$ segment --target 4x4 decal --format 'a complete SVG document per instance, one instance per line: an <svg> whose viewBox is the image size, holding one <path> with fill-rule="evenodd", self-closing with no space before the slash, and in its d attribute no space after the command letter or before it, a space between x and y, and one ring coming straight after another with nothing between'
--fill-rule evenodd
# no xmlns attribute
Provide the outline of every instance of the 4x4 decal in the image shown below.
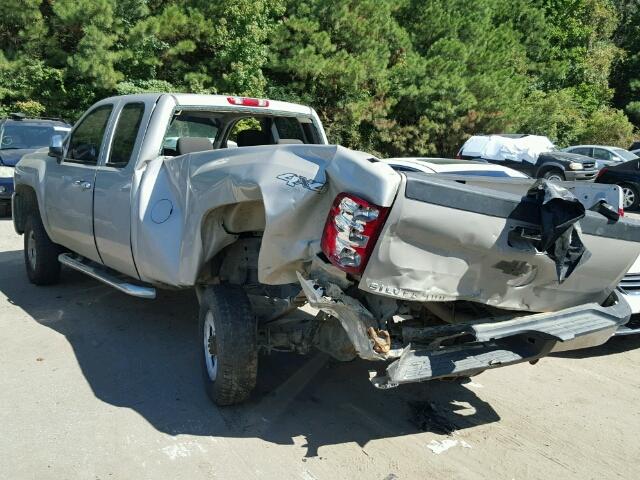
<svg viewBox="0 0 640 480"><path fill-rule="evenodd" d="M286 182L287 186L292 187L299 185L309 190L313 191L317 193L323 193L325 190L326 183L324 183L312 180L294 173L285 173L277 176L276 178L282 180Z"/></svg>

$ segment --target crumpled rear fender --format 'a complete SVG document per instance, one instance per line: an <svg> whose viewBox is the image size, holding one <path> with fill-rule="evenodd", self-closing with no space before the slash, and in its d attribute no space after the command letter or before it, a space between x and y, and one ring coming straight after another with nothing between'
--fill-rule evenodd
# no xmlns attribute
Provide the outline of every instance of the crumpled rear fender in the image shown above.
<svg viewBox="0 0 640 480"><path fill-rule="evenodd" d="M142 279L149 282L177 287L194 286L202 266L222 249L237 239L238 229L259 229L264 233L259 259L259 280L267 285L297 282L296 272L319 252L323 226L331 204L338 193L347 191L381 206L389 206L393 203L401 177L386 164L370 161L371 155L332 145L275 145L228 149L190 154L172 158L160 157L148 163L141 176L135 215L136 228L132 229L134 258Z"/></svg>

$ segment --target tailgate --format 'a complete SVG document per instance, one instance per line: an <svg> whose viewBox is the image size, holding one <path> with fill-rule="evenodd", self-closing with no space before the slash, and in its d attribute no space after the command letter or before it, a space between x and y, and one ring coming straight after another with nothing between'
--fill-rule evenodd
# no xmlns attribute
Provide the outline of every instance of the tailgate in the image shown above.
<svg viewBox="0 0 640 480"><path fill-rule="evenodd" d="M533 210L517 192L524 188L522 180L513 182L505 179L499 187L471 182L464 184L451 179L409 172L403 179L397 198L359 284L360 289L381 295L415 301L438 301L469 300L507 309L546 312L587 303L605 301L640 253L640 223L624 218L614 223L598 213L587 211L585 218L579 221L581 239L589 253L563 282L559 283L555 263L547 254L513 241L511 231L540 228ZM590 201L601 196L607 185L589 184L580 186L581 194Z"/></svg>

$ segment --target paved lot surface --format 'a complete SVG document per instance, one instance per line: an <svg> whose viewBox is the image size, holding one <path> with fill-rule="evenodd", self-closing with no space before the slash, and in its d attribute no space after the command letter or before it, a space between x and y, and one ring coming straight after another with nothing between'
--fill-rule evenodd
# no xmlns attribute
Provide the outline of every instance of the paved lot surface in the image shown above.
<svg viewBox="0 0 640 480"><path fill-rule="evenodd" d="M253 399L245 406L223 409L212 406L201 389L195 331L196 301L190 293L166 293L155 301L135 300L71 271L64 271L61 285L40 289L27 283L22 260L22 238L14 234L9 220L1 219L0 230L0 479L304 479L463 479L636 478L640 467L638 439L640 424L640 338L618 338L597 349L544 359L534 366L528 364L483 373L466 384L434 382L383 392L374 390L368 383L366 363L336 364L321 356L307 358L279 355L262 359L260 384Z"/></svg>

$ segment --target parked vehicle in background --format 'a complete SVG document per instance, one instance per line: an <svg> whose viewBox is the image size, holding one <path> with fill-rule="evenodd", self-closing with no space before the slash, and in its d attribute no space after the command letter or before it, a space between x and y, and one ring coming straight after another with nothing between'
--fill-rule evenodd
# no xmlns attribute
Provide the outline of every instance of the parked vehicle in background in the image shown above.
<svg viewBox="0 0 640 480"><path fill-rule="evenodd" d="M638 158L638 156L632 152L618 147L594 145L578 145L568 147L563 150L570 153L574 153L590 157L596 160L596 163L599 168L631 160Z"/></svg>
<svg viewBox="0 0 640 480"><path fill-rule="evenodd" d="M481 159L521 171L534 178L544 178L557 181L592 180L597 175L598 169L594 160L586 156L559 151L547 137L534 135L520 134L500 134L496 135L475 135L468 139L459 151L457 157L463 159Z"/></svg>
<svg viewBox="0 0 640 480"><path fill-rule="evenodd" d="M460 175L498 177L513 178L530 178L526 174L510 168L481 161L474 161L454 159L413 157L405 157L401 158L392 158L381 160L390 165L394 170L404 172L421 172L431 174L455 174Z"/></svg>
<svg viewBox="0 0 640 480"><path fill-rule="evenodd" d="M640 203L640 158L637 159L604 167L600 171L596 179L596 183L615 184L621 186L623 197L623 208L626 210L633 210L637 209Z"/></svg>
<svg viewBox="0 0 640 480"><path fill-rule="evenodd" d="M39 118L29 118L24 115L16 113L10 115L9 118L0 119L0 215L6 215L10 210L10 203L14 188L13 176L15 166L23 155L48 146L53 135L66 135L72 127L65 122L60 120Z"/></svg>
<svg viewBox="0 0 640 480"><path fill-rule="evenodd" d="M61 262L129 294L151 300L159 289L194 289L200 305L197 343L205 388L215 403L226 405L246 400L256 383L258 351L308 352L316 348L346 362L357 357L378 362L378 373L371 380L378 389L437 378L468 376L493 368L534 361L553 352L603 344L630 316L630 308L615 288L640 253L640 225L619 217L620 188L584 182L555 183L527 178L441 175L397 171L372 155L329 144L316 112L307 106L261 99L212 95L144 94L107 98L90 107L64 141L55 136L49 150L25 155L16 167L13 222L17 233L23 234L26 275L36 286L58 282Z"/></svg>
<svg viewBox="0 0 640 480"><path fill-rule="evenodd" d="M621 335L640 334L640 304L640 256L638 258L621 281L618 288L622 295L630 306L632 314L636 316L631 318L627 325L621 326L616 333L616 335Z"/></svg>
<svg viewBox="0 0 640 480"><path fill-rule="evenodd" d="M640 150L640 141L634 141L628 149L629 151Z"/></svg>

